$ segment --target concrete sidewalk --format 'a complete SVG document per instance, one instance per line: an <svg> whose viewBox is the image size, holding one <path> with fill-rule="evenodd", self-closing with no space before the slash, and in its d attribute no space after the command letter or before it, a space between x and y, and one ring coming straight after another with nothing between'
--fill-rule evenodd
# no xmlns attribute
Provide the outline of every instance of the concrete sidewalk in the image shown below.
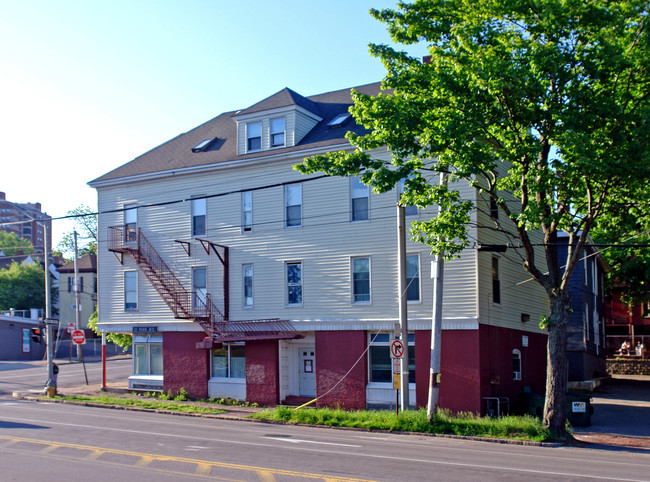
<svg viewBox="0 0 650 482"><path fill-rule="evenodd" d="M592 403L594 411L591 420L591 427L574 427L574 433L577 439L585 442L621 445L633 447L641 447L650 449L650 376L636 375L615 375L595 390L592 395Z"/></svg>

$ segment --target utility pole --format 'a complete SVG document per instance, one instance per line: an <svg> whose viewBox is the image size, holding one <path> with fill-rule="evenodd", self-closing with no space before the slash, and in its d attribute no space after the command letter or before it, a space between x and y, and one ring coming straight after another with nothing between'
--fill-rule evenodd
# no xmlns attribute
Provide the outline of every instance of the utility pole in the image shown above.
<svg viewBox="0 0 650 482"><path fill-rule="evenodd" d="M430 370L427 411L427 417L430 423L438 408L439 398L439 389L441 373L441 343L443 291L444 260L442 256L436 255L435 259L432 263L433 293L433 305L431 339ZM448 172L441 172L440 182L446 188L448 181ZM438 205L438 215L442 214L442 206Z"/></svg>
<svg viewBox="0 0 650 482"><path fill-rule="evenodd" d="M405 222L405 208L398 203L397 208L398 230L398 280L399 304L400 339L404 347L404 351L400 366L401 376L400 380L401 402L401 411L409 410L409 365L408 329L407 292L406 267L406 245Z"/></svg>
<svg viewBox="0 0 650 482"><path fill-rule="evenodd" d="M53 327L50 322L51 316L51 301L50 284L49 261L48 226L46 220L43 224L44 234L44 265L45 287L45 312L46 334L47 366L48 378L46 384L46 394L52 398L56 394L56 385L54 382L53 361L54 357L54 344Z"/></svg>
<svg viewBox="0 0 650 482"><path fill-rule="evenodd" d="M80 291L78 265L78 250L77 237L78 235L75 229L74 233L74 284L73 282L75 297L75 329L80 331L80 326L81 324L80 319L81 315L80 306ZM82 358L82 346L78 344L77 347L77 358L80 359Z"/></svg>

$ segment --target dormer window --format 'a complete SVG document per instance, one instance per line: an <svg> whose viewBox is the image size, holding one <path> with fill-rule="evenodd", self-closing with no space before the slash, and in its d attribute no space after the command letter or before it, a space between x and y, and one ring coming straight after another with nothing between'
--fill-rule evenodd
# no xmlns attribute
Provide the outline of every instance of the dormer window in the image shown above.
<svg viewBox="0 0 650 482"><path fill-rule="evenodd" d="M247 152L261 150L261 122L252 122L247 124L246 128L247 134Z"/></svg>
<svg viewBox="0 0 650 482"><path fill-rule="evenodd" d="M285 118L281 117L277 118L270 119L270 147L281 147L285 145Z"/></svg>

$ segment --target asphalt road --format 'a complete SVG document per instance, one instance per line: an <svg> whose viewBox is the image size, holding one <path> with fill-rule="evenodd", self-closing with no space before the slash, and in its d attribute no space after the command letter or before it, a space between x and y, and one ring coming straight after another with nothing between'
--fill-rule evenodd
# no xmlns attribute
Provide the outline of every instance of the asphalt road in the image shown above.
<svg viewBox="0 0 650 482"><path fill-rule="evenodd" d="M47 367L45 361L0 361L0 399L11 396L14 391L24 392L35 391L43 391L47 378ZM94 359L86 360L84 369L84 363L56 360L59 370L57 383L59 387L71 387L85 384L87 375L89 384L100 384L102 380L102 365L100 360ZM125 386L127 377L132 373L132 363L130 355L109 358L107 362L107 382L116 381L123 381Z"/></svg>
<svg viewBox="0 0 650 482"><path fill-rule="evenodd" d="M309 480L366 480L389 481L463 480L635 480L650 480L650 454L646 451L622 451L569 447L533 447L444 438L268 424L106 409L42 402L0 400L0 463L2 480L109 481L137 478L143 480L185 480L191 478L256 481Z"/></svg>

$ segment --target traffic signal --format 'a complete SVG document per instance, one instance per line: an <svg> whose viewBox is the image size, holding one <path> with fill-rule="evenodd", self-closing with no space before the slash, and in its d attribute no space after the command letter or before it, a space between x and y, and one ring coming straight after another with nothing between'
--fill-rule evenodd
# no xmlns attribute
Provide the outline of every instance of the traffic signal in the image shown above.
<svg viewBox="0 0 650 482"><path fill-rule="evenodd" d="M41 344L43 343L43 329L40 327L33 327L35 328L31 328L31 338L33 342Z"/></svg>

